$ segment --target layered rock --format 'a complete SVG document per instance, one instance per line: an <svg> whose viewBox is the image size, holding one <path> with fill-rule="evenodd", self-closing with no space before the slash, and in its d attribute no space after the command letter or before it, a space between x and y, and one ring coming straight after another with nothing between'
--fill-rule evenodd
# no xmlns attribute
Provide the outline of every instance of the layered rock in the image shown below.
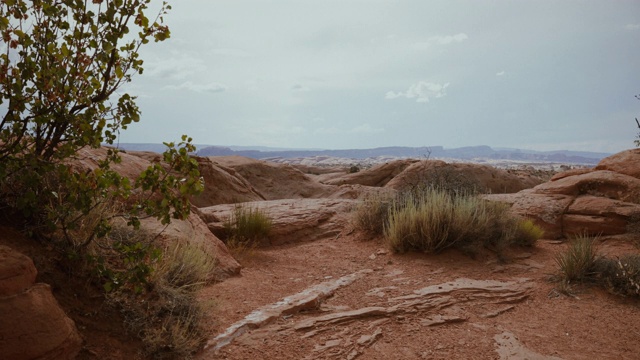
<svg viewBox="0 0 640 360"><path fill-rule="evenodd" d="M386 187L401 190L406 188L420 185L422 183L437 182L441 182L449 184L459 184L459 186L468 188L473 187L482 192L491 193L514 193L524 189L530 188L540 183L539 179L533 178L522 178L504 170L485 165L462 163L448 163L438 160L424 160L412 164L386 184Z"/></svg>
<svg viewBox="0 0 640 360"><path fill-rule="evenodd" d="M74 359L80 351L82 342L74 323L64 312L52 294L51 289L47 284L35 283L37 272L31 259L5 246L0 245L0 354L3 359Z"/></svg>
<svg viewBox="0 0 640 360"><path fill-rule="evenodd" d="M332 186L317 183L311 179L299 170L288 164L278 164L237 156L209 157L214 164L235 170L241 176L249 182L255 190L258 193L266 200L290 199L311 198L321 198L329 195L336 189Z"/></svg>
<svg viewBox="0 0 640 360"><path fill-rule="evenodd" d="M534 219L545 231L545 237L550 238L570 237L577 234L600 235L616 235L638 230L640 222L640 150L632 149L604 159L592 170L572 170L554 176L550 181L516 194L505 196L488 195L488 199L512 203L512 211L517 214Z"/></svg>
<svg viewBox="0 0 640 360"><path fill-rule="evenodd" d="M311 241L328 237L335 237L345 228L349 221L349 211L355 205L355 201L346 199L325 199L276 200L243 204L243 206L262 210L273 222L271 231L268 240L270 244L275 245L292 242ZM229 220L236 206L231 204L208 207L199 209L203 218L212 232L220 237L226 237L225 223Z"/></svg>

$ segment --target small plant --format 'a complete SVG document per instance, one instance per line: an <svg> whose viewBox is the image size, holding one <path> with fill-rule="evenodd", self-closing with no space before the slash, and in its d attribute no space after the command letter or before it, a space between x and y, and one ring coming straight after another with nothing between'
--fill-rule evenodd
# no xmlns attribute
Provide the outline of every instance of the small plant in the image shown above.
<svg viewBox="0 0 640 360"><path fill-rule="evenodd" d="M524 220L519 220L517 224L517 229L516 233L514 237L514 244L522 246L532 246L544 235L544 231L539 227L530 219Z"/></svg>
<svg viewBox="0 0 640 360"><path fill-rule="evenodd" d="M595 243L599 238L592 238L585 234L575 236L569 246L564 252L558 253L555 257L555 261L560 270L563 282L580 281L584 281L593 277L595 273L595 267L597 256L597 247Z"/></svg>
<svg viewBox="0 0 640 360"><path fill-rule="evenodd" d="M357 165L353 165L349 167L348 173L352 174L353 173L357 173L361 170L360 169Z"/></svg>
<svg viewBox="0 0 640 360"><path fill-rule="evenodd" d="M226 243L255 244L267 239L272 227L272 220L267 216L263 210L256 208L241 206L237 206L228 220L224 224L226 232L229 236Z"/></svg>
<svg viewBox="0 0 640 360"><path fill-rule="evenodd" d="M148 284L148 290L143 297L125 288L120 288L109 293L107 299L124 313L127 325L132 333L138 334L145 346L144 352L154 358L187 358L200 348L206 339L206 334L199 325L205 311L200 307L194 293L211 280L216 264L215 259L200 247L189 243L179 243L170 248L165 248L162 257L156 262Z"/></svg>
<svg viewBox="0 0 640 360"><path fill-rule="evenodd" d="M608 289L612 293L628 296L640 297L640 255L636 254L626 255L616 259L611 259L601 258L596 260L595 267L598 281Z"/></svg>
<svg viewBox="0 0 640 360"><path fill-rule="evenodd" d="M393 202L393 198L391 194L373 193L364 197L356 206L354 213L354 222L356 227L362 230L376 234L383 234L386 225L388 221L389 211Z"/></svg>

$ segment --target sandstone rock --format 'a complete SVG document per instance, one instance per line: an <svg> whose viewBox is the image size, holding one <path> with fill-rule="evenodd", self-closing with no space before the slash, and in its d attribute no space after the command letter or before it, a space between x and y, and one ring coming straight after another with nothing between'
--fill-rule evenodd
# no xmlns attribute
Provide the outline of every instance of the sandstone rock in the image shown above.
<svg viewBox="0 0 640 360"><path fill-rule="evenodd" d="M54 297L49 286L41 283L35 284L36 270L31 259L5 246L0 246L0 356L4 359L74 359L80 350L82 341L73 322L64 312Z"/></svg>
<svg viewBox="0 0 640 360"><path fill-rule="evenodd" d="M512 212L522 216L532 218L545 232L545 238L553 239L585 233L589 235L615 235L627 233L631 229L637 229L640 221L640 178L640 149L633 149L617 154L605 159L594 169L583 169L571 170L554 176L551 181L539 185L529 190L525 190L513 195L488 195L484 197L493 201L500 201L512 204Z"/></svg>
<svg viewBox="0 0 640 360"><path fill-rule="evenodd" d="M485 165L457 163L450 164L443 161L435 160L427 160L413 163L402 172L387 183L386 187L398 190L414 187L426 182L442 182L455 187L469 188L474 187L482 192L495 193L514 193L535 186L541 182L536 178L523 179L517 175L511 174L504 170L495 168Z"/></svg>
<svg viewBox="0 0 640 360"><path fill-rule="evenodd" d="M278 164L237 156L221 156L219 157L209 157L214 164L218 164L233 169L251 184L255 190L267 200L310 198L319 198L324 197L332 193L335 187L320 184L312 180L299 170L288 164Z"/></svg>
<svg viewBox="0 0 640 360"><path fill-rule="evenodd" d="M19 293L31 287L35 282L37 272L32 260L28 257L6 246L0 245L0 297L12 295Z"/></svg>
<svg viewBox="0 0 640 360"><path fill-rule="evenodd" d="M277 200L242 204L242 206L261 209L273 222L272 228L268 241L273 245L292 242L305 241L310 241L338 235L345 227L350 219L349 214L356 201L345 199L325 199ZM220 237L226 236L224 222L228 220L237 205L228 204L203 208L199 209L205 222L213 233Z"/></svg>
<svg viewBox="0 0 640 360"><path fill-rule="evenodd" d="M620 152L601 160L594 170L607 170L637 178L640 178L640 149L636 148Z"/></svg>
<svg viewBox="0 0 640 360"><path fill-rule="evenodd" d="M265 200L264 197L255 190L252 185L237 172L233 169L213 162L208 158L197 157L200 173L205 182L205 189L201 194L191 199L192 204L198 207L203 207L224 204Z"/></svg>
<svg viewBox="0 0 640 360"><path fill-rule="evenodd" d="M355 184L368 186L379 187L385 186L390 181L401 173L412 164L416 163L418 160L397 160L386 163L377 165L365 170L350 174L345 174L339 177L326 181L325 184L336 185Z"/></svg>
<svg viewBox="0 0 640 360"><path fill-rule="evenodd" d="M640 200L640 179L627 175L617 173L612 171L600 170L572 176L565 177L558 180L549 182L536 186L534 189L536 193L554 194L560 194L574 196L587 195L599 196L629 202L636 202Z"/></svg>
<svg viewBox="0 0 640 360"><path fill-rule="evenodd" d="M640 218L640 205L632 203L627 203L611 199L586 195L577 197L569 207L563 217L563 235L568 236L579 234L600 235L616 235L626 233L628 226L638 222Z"/></svg>
<svg viewBox="0 0 640 360"><path fill-rule="evenodd" d="M571 176L585 174L593 171L593 169L585 168L581 168L583 169L573 169L561 172L556 174L551 177L550 181L554 181Z"/></svg>

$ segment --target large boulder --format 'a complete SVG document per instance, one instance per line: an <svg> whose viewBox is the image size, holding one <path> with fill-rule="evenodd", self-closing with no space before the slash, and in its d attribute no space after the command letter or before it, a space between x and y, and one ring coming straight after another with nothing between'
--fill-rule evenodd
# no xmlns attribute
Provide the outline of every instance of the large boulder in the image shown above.
<svg viewBox="0 0 640 360"><path fill-rule="evenodd" d="M416 163L419 160L396 160L385 163L376 165L370 168L355 173L345 174L323 182L330 185L360 185L376 187L383 187L393 179L404 171L408 167L412 164Z"/></svg>
<svg viewBox="0 0 640 360"><path fill-rule="evenodd" d="M241 176L248 181L256 192L267 200L289 199L312 198L321 198L330 195L335 189L335 187L322 184L314 181L299 170L288 164L279 164L237 156L208 157L214 164L235 170Z"/></svg>
<svg viewBox="0 0 640 360"><path fill-rule="evenodd" d="M3 359L74 359L80 351L82 341L73 321L66 315L52 294L51 289L47 284L35 283L36 270L31 259L5 246L0 246L0 354Z"/></svg>
<svg viewBox="0 0 640 360"><path fill-rule="evenodd" d="M212 161L209 158L197 157L200 173L204 180L205 188L203 192L191 199L191 203L198 207L205 207L214 205L266 200L263 196L244 178L235 170Z"/></svg>
<svg viewBox="0 0 640 360"><path fill-rule="evenodd" d="M392 179L385 186L392 189L401 190L432 182L444 183L448 186L457 186L468 189L475 188L481 192L494 193L514 193L524 189L530 188L542 182L535 177L525 178L510 173L505 170L496 168L486 165L462 163L448 163L438 160L424 160L413 163Z"/></svg>
<svg viewBox="0 0 640 360"><path fill-rule="evenodd" d="M532 219L545 230L545 237L550 238L570 237L577 234L598 235L618 235L638 230L640 222L640 150L632 149L603 159L600 164L593 169L572 170L556 175L548 182L539 185L531 189L507 196L489 195L485 197L491 200L512 203L512 212Z"/></svg>
<svg viewBox="0 0 640 360"><path fill-rule="evenodd" d="M268 238L269 244L276 245L287 243L310 241L337 236L348 224L350 220L350 211L356 203L354 200L344 199L325 199L318 199L276 200L243 204L246 208L259 209L272 220L272 228ZM221 237L227 236L224 223L229 220L237 205L218 205L200 209L203 218L211 231Z"/></svg>

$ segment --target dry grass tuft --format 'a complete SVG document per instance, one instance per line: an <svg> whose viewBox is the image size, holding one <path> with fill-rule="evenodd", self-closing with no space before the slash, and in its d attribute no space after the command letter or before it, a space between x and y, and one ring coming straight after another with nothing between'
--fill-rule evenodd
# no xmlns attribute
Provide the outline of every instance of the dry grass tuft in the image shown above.
<svg viewBox="0 0 640 360"><path fill-rule="evenodd" d="M264 211L258 208L247 207L239 205L235 208L233 213L230 217L224 224L226 231L229 236L226 240L227 243L249 245L260 243L262 241L267 240L272 227L272 221Z"/></svg>
<svg viewBox="0 0 640 360"><path fill-rule="evenodd" d="M594 243L599 240L598 237L592 238L585 234L581 235L577 235L571 242L570 246L563 252L556 254L555 261L559 268L561 273L561 278L563 282L582 281L587 280L593 277L595 268L595 264L597 255L597 247Z"/></svg>
<svg viewBox="0 0 640 360"><path fill-rule="evenodd" d="M380 235L384 233L384 229L388 221L389 215L389 211L394 200L392 195L388 193L372 193L363 198L356 206L354 213L354 223L357 228L374 234Z"/></svg>
<svg viewBox="0 0 640 360"><path fill-rule="evenodd" d="M538 238L539 230L534 224L529 225L509 214L509 205L486 201L472 194L453 193L445 189L427 188L418 193L412 192L403 194L394 201L388 214L388 222L384 231L385 237L390 247L397 252L417 251L429 253L436 253L451 247L456 247L472 255L484 248L492 249L500 256L507 247L514 244L522 244L533 245Z"/></svg>
<svg viewBox="0 0 640 360"><path fill-rule="evenodd" d="M202 248L187 242L176 244L164 249L161 257L152 264L152 272L146 285L146 291L138 293L127 287L119 288L108 293L107 297L110 304L119 309L125 316L127 326L132 333L138 335L143 341L145 346L144 353L148 356L158 359L184 359L189 358L202 347L207 336L199 324L203 316L203 310L196 299L195 292L211 280L216 264L216 260ZM137 237L145 232L136 231ZM115 234L124 234L121 230Z"/></svg>

